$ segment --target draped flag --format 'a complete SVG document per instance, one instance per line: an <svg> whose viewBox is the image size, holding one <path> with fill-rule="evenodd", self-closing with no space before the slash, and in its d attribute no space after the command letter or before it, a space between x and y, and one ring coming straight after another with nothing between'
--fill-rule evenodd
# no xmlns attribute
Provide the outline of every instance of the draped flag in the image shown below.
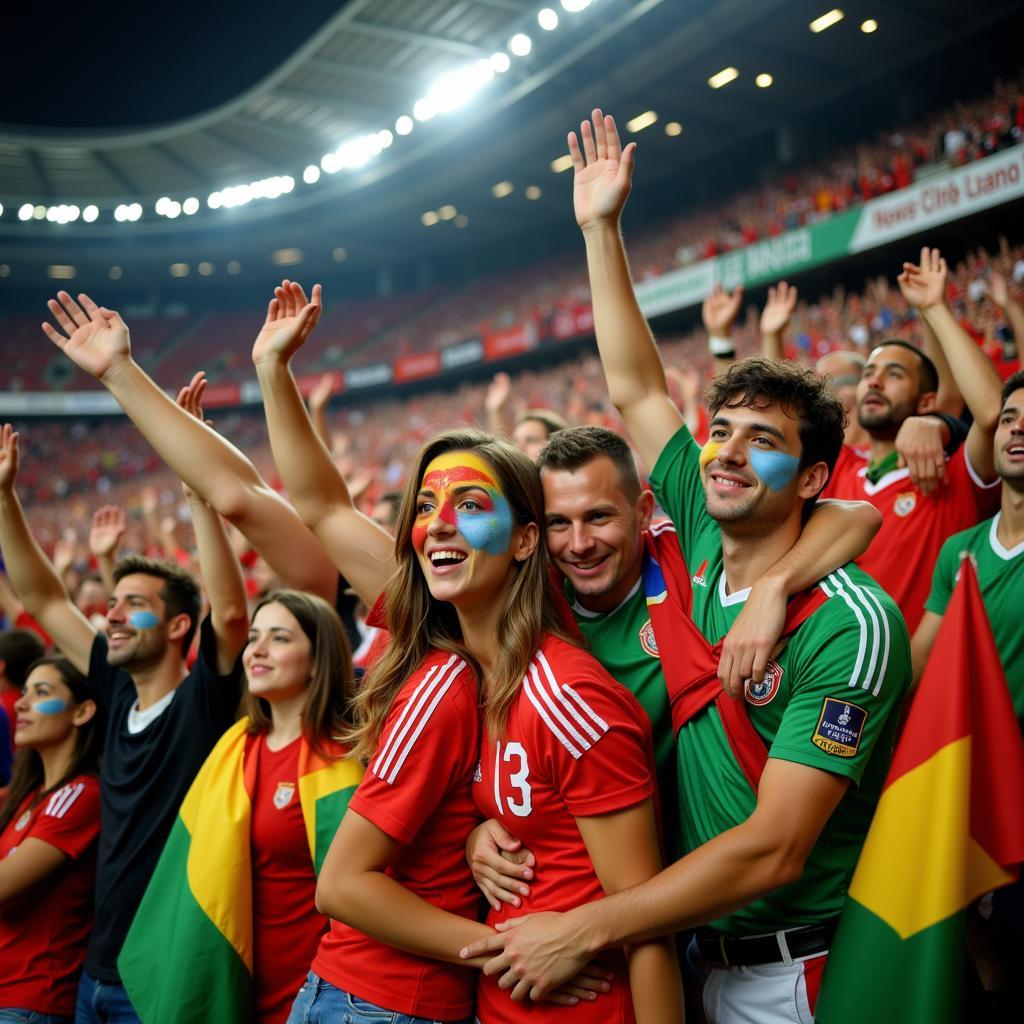
<svg viewBox="0 0 1024 1024"><path fill-rule="evenodd" d="M957 583L907 719L853 879L825 971L815 1017L819 1024L950 1024L961 1020L967 907L985 893L1016 880L1024 852L1024 747L972 562L963 559Z"/></svg>
<svg viewBox="0 0 1024 1024"><path fill-rule="evenodd" d="M250 846L252 771L246 771L245 756L247 718L233 725L215 746L187 794L117 961L121 980L143 1024L175 1024L182 1021L216 1021L220 1024L248 1024L250 1019L253 958L252 872ZM317 874L362 773L362 767L351 759L330 760L319 755L302 739L299 758L298 791L313 866ZM332 754L344 754L344 748L328 743Z"/></svg>

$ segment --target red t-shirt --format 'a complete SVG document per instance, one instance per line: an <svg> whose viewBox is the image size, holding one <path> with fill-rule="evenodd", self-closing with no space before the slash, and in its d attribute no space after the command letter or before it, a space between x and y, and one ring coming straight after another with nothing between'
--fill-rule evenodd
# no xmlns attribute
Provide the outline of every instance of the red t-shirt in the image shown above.
<svg viewBox="0 0 1024 1024"><path fill-rule="evenodd" d="M870 501L883 515L883 525L867 550L856 563L877 581L896 601L906 621L909 632L912 636L924 614L924 603L930 593L933 569L943 542L952 534L968 528L998 512L1001 493L998 478L988 485L981 481L969 463L964 445L946 462L946 482L930 495L925 495L911 482L907 468L893 470L873 485L866 479L867 455L847 445L841 452L834 471L823 497Z"/></svg>
<svg viewBox="0 0 1024 1024"><path fill-rule="evenodd" d="M100 785L96 776L80 775L30 808L37 791L28 796L0 836L0 858L16 855L18 845L28 838L40 839L61 851L69 859L31 888L0 905L0 1007L31 1009L37 1013L70 1016L74 1015L78 977L85 957L86 945L92 925L96 849L100 826Z"/></svg>
<svg viewBox="0 0 1024 1024"><path fill-rule="evenodd" d="M349 806L404 846L386 872L409 890L442 910L476 920L481 902L464 855L464 842L479 820L469 789L479 749L479 725L475 676L465 661L445 652L432 652L400 690L386 718L380 743ZM313 962L313 971L333 985L394 1012L446 1021L463 1019L472 1013L477 970L444 963L395 949L334 920Z"/></svg>
<svg viewBox="0 0 1024 1024"><path fill-rule="evenodd" d="M252 801L251 852L253 873L254 997L255 1019L261 1024L280 1024L285 1020L328 925L327 918L315 909L316 880L297 788L300 739L277 751L270 751L264 735L249 738L245 758L256 758L255 785Z"/></svg>
<svg viewBox="0 0 1024 1024"><path fill-rule="evenodd" d="M480 765L472 787L475 804L484 817L497 819L535 855L538 863L529 898L520 910L504 904L502 912L488 911L487 924L533 912L567 910L605 896L575 819L622 811L655 795L651 722L637 699L610 676L589 653L550 635L543 642L510 709L503 738L496 741L485 734L481 742ZM538 1002L513 1003L509 993L498 988L498 976L479 978L477 1016L483 1024L510 1024L523 1020L604 1024L632 1024L634 1016L625 960L622 952L606 953L600 959L616 972L611 993L569 1008Z"/></svg>
<svg viewBox="0 0 1024 1024"><path fill-rule="evenodd" d="M14 736L16 724L16 713L14 707L21 695L18 689L11 687L11 688L0 691L0 703L6 715L9 729L11 746L14 747Z"/></svg>

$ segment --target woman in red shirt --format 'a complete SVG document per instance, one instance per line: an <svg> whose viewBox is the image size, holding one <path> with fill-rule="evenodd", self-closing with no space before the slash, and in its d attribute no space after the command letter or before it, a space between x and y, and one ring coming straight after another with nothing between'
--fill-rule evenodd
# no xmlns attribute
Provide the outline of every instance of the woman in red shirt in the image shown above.
<svg viewBox="0 0 1024 1024"><path fill-rule="evenodd" d="M0 813L0 1022L42 1021L46 1024L61 1024L73 1020L77 983L92 922L96 843L100 828L99 783L95 773L100 744L97 707L82 675L62 656L35 661L28 673L22 695L15 705L15 740L19 751L10 788Z"/></svg>

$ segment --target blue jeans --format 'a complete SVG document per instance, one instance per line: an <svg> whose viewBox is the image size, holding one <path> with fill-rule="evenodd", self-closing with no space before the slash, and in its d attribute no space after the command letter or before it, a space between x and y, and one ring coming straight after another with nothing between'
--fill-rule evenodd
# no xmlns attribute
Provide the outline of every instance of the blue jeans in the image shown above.
<svg viewBox="0 0 1024 1024"><path fill-rule="evenodd" d="M72 1024L72 1018L68 1017L43 1013L27 1009L4 1007L0 1009L0 1024Z"/></svg>
<svg viewBox="0 0 1024 1024"><path fill-rule="evenodd" d="M431 1018L413 1017L375 1005L337 988L310 971L294 1002L286 1024L444 1024ZM458 1024L471 1024L472 1018L468 1018Z"/></svg>
<svg viewBox="0 0 1024 1024"><path fill-rule="evenodd" d="M131 1004L124 989L120 984L105 982L95 978L83 969L79 983L74 1024L142 1024Z"/></svg>

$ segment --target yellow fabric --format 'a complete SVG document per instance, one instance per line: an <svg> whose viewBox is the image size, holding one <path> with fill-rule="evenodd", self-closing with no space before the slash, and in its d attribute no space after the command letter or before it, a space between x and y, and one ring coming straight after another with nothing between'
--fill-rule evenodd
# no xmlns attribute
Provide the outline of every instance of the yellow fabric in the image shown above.
<svg viewBox="0 0 1024 1024"><path fill-rule="evenodd" d="M889 924L904 939L935 924L969 905L975 898L1013 879L970 836L971 737L949 743L920 765L899 778L883 792L849 891L850 896Z"/></svg>
<svg viewBox="0 0 1024 1024"><path fill-rule="evenodd" d="M358 786L363 774L363 767L359 762L348 758L336 761L329 761L310 751L307 762L300 766L298 785L300 802L312 861L316 865L316 804L321 797L345 788Z"/></svg>

